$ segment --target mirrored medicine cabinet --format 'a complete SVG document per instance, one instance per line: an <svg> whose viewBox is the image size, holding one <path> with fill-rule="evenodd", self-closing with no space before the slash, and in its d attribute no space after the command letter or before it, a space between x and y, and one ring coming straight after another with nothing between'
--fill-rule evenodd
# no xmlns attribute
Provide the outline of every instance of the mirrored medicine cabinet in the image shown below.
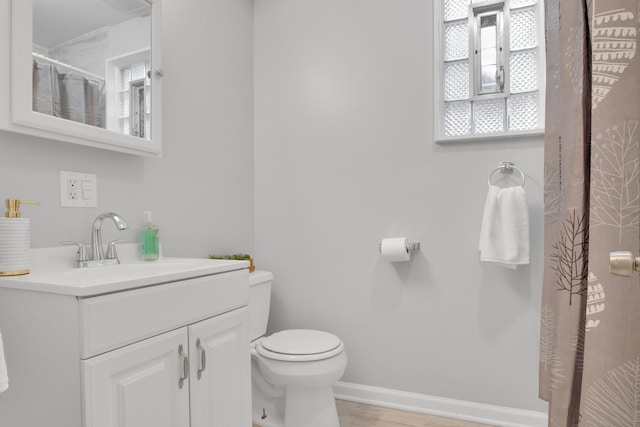
<svg viewBox="0 0 640 427"><path fill-rule="evenodd" d="M161 0L11 0L11 103L8 130L46 138L139 155L156 156L161 155L161 108L162 74L160 40Z"/></svg>

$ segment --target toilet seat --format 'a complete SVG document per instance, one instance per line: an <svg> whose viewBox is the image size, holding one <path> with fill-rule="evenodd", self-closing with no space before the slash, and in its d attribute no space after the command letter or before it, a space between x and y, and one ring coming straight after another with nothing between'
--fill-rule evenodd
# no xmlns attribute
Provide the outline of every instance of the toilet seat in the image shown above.
<svg viewBox="0 0 640 427"><path fill-rule="evenodd" d="M322 331L297 329L299 330L287 330L275 333L259 342L256 349L259 354L269 359L285 361L316 361L330 358L341 353L344 349L344 345L338 337L332 334Z"/></svg>

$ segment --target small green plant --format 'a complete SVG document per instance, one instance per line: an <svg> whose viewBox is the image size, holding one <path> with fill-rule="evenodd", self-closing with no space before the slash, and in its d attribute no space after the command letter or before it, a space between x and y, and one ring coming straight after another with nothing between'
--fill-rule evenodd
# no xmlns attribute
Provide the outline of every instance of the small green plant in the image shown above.
<svg viewBox="0 0 640 427"><path fill-rule="evenodd" d="M213 259L234 260L248 260L252 258L249 254L239 253L235 253L237 254L229 255L210 255L210 258Z"/></svg>

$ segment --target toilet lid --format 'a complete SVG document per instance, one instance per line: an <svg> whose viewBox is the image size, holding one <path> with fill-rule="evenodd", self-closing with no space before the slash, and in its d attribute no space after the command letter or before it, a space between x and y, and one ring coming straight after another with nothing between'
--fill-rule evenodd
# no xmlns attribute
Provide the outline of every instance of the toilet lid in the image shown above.
<svg viewBox="0 0 640 427"><path fill-rule="evenodd" d="M336 336L327 332L311 330L289 330L278 332L262 340L257 351L265 357L285 360L317 360L330 357L342 351L343 345L340 339Z"/></svg>

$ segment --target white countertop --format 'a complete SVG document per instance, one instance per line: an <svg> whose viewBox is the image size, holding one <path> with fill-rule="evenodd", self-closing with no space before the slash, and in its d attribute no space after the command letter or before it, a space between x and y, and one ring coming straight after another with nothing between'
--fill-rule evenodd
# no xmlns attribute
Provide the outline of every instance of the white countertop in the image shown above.
<svg viewBox="0 0 640 427"><path fill-rule="evenodd" d="M215 260L203 258L161 258L155 261L141 261L137 255L138 245L132 244L118 246L121 264L88 268L75 268L74 264L76 249L67 247L32 249L30 253L30 273L26 275L0 277L0 288L9 288L85 297L131 289L203 276L245 269L250 265L248 261Z"/></svg>

